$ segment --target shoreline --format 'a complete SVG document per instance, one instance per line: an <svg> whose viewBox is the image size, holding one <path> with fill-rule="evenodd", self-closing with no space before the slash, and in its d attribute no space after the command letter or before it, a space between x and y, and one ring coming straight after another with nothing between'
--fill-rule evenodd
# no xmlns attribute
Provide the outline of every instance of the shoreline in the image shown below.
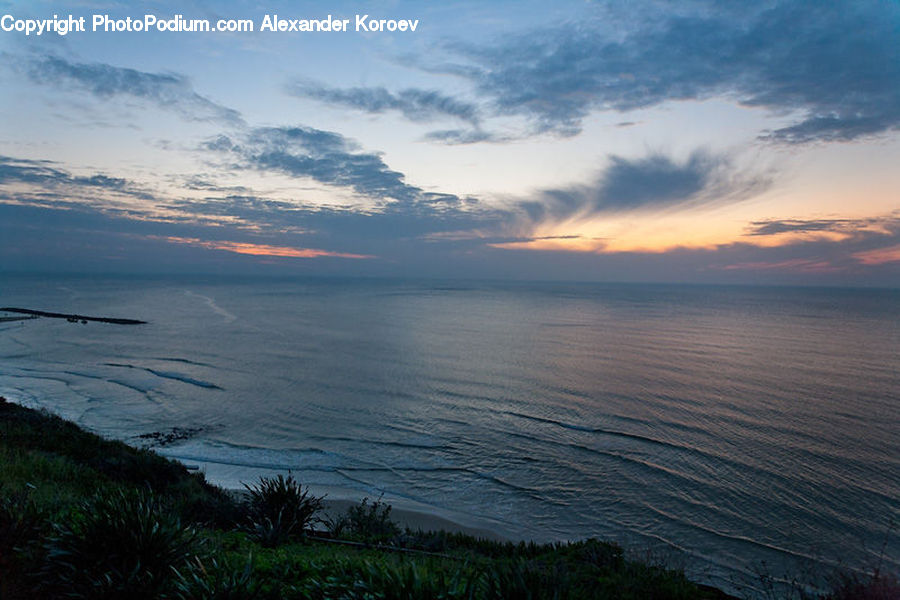
<svg viewBox="0 0 900 600"><path fill-rule="evenodd" d="M394 495L371 493L348 487L329 485L307 484L301 481L304 487L309 488L311 495L325 496L323 513L329 517L344 513L350 506L358 504L366 497L371 501L379 500L391 506L391 517L401 528L406 527L414 530L460 533L497 542L523 542L533 541L521 536L517 536L503 530L502 524L456 511L442 508ZM189 472L201 474L206 482L225 491L232 496L241 497L248 493L242 484L258 482L259 478L290 474L290 470L254 468L252 477L246 477L249 473L238 473L233 467L219 463L185 459L171 453L177 446L151 447L145 448L186 468ZM5 401L33 410L45 410L69 422L76 422L57 408L49 408L38 402L30 402L25 399L6 396ZM142 448L126 440L120 440L133 448ZM103 439L114 439L106 436L102 434Z"/></svg>
<svg viewBox="0 0 900 600"><path fill-rule="evenodd" d="M402 528L407 528L413 531L459 533L482 539L498 542L514 542L527 541L506 536L493 529L466 523L434 510L429 510L429 506L407 500L382 496L381 498L361 495L355 490L330 486L303 485L313 496L322 497L323 508L320 514L324 518L332 518L344 514L350 507L358 505L366 498L372 501L379 501L391 507L390 519ZM247 489L223 488L234 497L243 500L248 494ZM212 485L217 485L208 480Z"/></svg>
<svg viewBox="0 0 900 600"><path fill-rule="evenodd" d="M413 530L444 530L448 532L461 533L500 542L543 541L514 534L504 528L503 524L490 519L436 506L387 492L362 490L343 486L310 483L298 481L315 496L325 496L325 513L331 516L342 513L350 506L360 503L364 498L374 501L379 500L391 506L391 517L402 527L408 527ZM243 485L257 483L260 477L274 477L278 475L290 475L292 471L284 469L237 467L220 463L177 457L177 446L152 449L157 453L181 464L193 472L201 473L207 482L224 490L233 495L242 496L247 492Z"/></svg>

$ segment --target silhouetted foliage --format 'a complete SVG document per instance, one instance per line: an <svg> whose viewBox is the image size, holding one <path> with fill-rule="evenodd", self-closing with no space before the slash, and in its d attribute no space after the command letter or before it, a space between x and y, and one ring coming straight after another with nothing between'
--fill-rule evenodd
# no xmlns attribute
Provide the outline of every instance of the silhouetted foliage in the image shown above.
<svg viewBox="0 0 900 600"><path fill-rule="evenodd" d="M259 483L253 485L243 484L249 493L250 530L265 547L273 547L299 536L315 521L317 513L322 509L322 497L315 497L289 474L287 478L280 474L274 478L261 477Z"/></svg>
<svg viewBox="0 0 900 600"><path fill-rule="evenodd" d="M42 574L45 590L73 598L98 599L129 598L134 600L159 598L173 588L175 569L185 567L198 550L197 532L191 528L182 526L179 518L161 506L158 499L146 492L118 491L100 495L85 503L65 521L55 524L55 534L48 539L46 561Z"/></svg>

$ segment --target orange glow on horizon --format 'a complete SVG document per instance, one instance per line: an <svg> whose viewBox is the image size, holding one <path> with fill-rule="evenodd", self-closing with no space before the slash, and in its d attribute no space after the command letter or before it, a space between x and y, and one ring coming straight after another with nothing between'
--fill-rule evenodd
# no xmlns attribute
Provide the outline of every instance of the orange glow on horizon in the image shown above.
<svg viewBox="0 0 900 600"><path fill-rule="evenodd" d="M215 250L221 250L241 254L271 257L304 258L333 257L355 259L362 259L375 258L370 255L334 252L320 249L299 248L240 242L206 240L169 236L162 239L171 243L183 244Z"/></svg>
<svg viewBox="0 0 900 600"><path fill-rule="evenodd" d="M732 243L742 234L741 226L728 222L724 223L690 214L671 214L654 221L640 216L595 217L585 220L574 219L563 222L539 224L520 241L489 244L493 247L517 250L551 251L608 254L630 252L660 254L676 249L714 249L719 246Z"/></svg>
<svg viewBox="0 0 900 600"><path fill-rule="evenodd" d="M836 220L826 224L828 228L802 230L805 220L793 218L783 220L787 227L796 224L800 226L795 230L780 230L754 235L769 221L747 220L729 212L683 212L658 215L652 220L638 214L569 219L565 221L539 223L517 233L520 239L513 241L488 244L492 247L513 250L608 254L628 253L659 254L682 250L714 250L739 245L769 249L818 242L838 244L867 236L891 236L897 219L895 215L875 216L857 220ZM858 253L853 255L863 264L871 265L900 260L900 246ZM831 217L809 217L809 221L832 221Z"/></svg>

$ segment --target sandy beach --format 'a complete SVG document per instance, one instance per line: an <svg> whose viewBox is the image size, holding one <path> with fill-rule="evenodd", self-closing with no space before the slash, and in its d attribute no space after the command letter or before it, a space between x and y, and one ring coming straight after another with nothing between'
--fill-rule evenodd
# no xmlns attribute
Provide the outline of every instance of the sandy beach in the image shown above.
<svg viewBox="0 0 900 600"><path fill-rule="evenodd" d="M408 528L414 531L418 530L427 531L444 531L458 533L462 533L476 537L498 541L513 541L497 532L488 529L466 525L436 514L399 506L389 501L392 507L390 517L402 528ZM343 514L349 507L359 503L362 499L337 498L333 499L327 497L324 501L325 507L323 513L330 516Z"/></svg>
<svg viewBox="0 0 900 600"><path fill-rule="evenodd" d="M519 540L502 534L498 530L465 515L444 511L439 512L431 507L408 499L383 496L380 501L391 506L390 518L402 528L408 528L414 531L442 531L467 534L479 538L502 542ZM309 486L310 493L324 498L323 502L324 508L319 518L325 519L338 516L345 513L348 508L362 502L364 498L368 498L370 503L380 498L363 495L354 490L332 486ZM245 498L249 492L244 488L228 488L229 492L240 498ZM316 529L325 527L320 524Z"/></svg>

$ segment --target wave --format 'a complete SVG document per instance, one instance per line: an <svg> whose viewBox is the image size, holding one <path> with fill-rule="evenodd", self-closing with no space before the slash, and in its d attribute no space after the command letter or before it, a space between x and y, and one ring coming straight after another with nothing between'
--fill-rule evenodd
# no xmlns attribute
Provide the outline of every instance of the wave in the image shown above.
<svg viewBox="0 0 900 600"><path fill-rule="evenodd" d="M330 441L353 442L365 445L371 445L409 449L407 448L430 450L442 450L454 452L453 448L440 443L420 443L399 441L381 440L374 439L343 436L332 436L311 434L309 438L322 441Z"/></svg>
<svg viewBox="0 0 900 600"><path fill-rule="evenodd" d="M200 366L212 368L217 368L216 365L178 357L153 357L154 360L166 361L171 362L177 362L196 366Z"/></svg>
<svg viewBox="0 0 900 600"><path fill-rule="evenodd" d="M500 411L501 413L529 420L553 425L561 428L589 433L594 433L625 438L662 446L680 450L696 450L692 448L676 444L642 435L599 427L594 427L578 425L545 417L541 417L513 411Z"/></svg>
<svg viewBox="0 0 900 600"><path fill-rule="evenodd" d="M165 371L160 371L146 367L142 367L125 363L110 363L108 362L103 365L113 367L134 369L146 371L158 377L178 381L199 387L209 389L222 390L223 388L215 384L197 379L191 377L180 373Z"/></svg>

